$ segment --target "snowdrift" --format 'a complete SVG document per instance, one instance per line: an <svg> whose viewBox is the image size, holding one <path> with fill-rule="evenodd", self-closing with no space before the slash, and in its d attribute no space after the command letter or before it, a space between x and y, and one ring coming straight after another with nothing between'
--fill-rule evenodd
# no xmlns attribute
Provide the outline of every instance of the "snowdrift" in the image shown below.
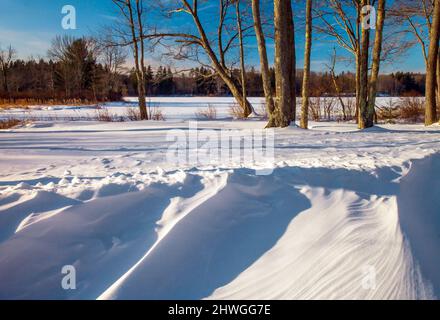
<svg viewBox="0 0 440 320"><path fill-rule="evenodd" d="M382 167L369 171L342 168L279 166L271 176L255 176L251 170L243 168L228 170L190 170L161 173L159 178L143 187L123 188L110 187L104 192L98 188L84 198L79 194L64 197L56 192L43 192L35 185L21 186L2 192L0 199L0 299L245 299L433 299L440 296L440 214L440 180L433 178L433 173L440 171L440 155L435 154L424 159L407 162L400 168ZM77 271L77 289L68 291L61 288L61 268L65 265L74 265ZM366 272L374 279L365 285ZM66 185L75 183L67 179Z"/></svg>

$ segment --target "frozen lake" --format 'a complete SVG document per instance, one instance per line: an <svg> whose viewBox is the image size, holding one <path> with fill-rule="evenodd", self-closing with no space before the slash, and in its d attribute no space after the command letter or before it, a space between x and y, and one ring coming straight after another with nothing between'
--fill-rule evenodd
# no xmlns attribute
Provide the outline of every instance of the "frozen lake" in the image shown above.
<svg viewBox="0 0 440 320"><path fill-rule="evenodd" d="M110 114L116 116L126 116L129 108L133 108L137 107L137 97L126 97L123 102L112 102L89 106L37 106L39 105L31 106L27 109L17 108L0 111L0 118L37 118L37 120L46 120L50 121L63 120L85 120L96 117L99 108L107 109ZM159 108L166 120L183 120L196 119L198 111L205 110L210 106L215 108L217 113L217 119L227 119L232 117L230 111L231 107L236 103L234 97L152 97L147 99L147 103L150 108ZM333 115L337 116L341 116L341 107L338 99L334 97L321 97L320 100L321 117L325 118L325 110L330 108ZM262 114L265 107L265 102L263 97L251 97L249 100L253 106L257 114ZM385 106L391 103L398 104L401 98L381 97L377 99L378 106ZM353 98L343 98L345 104L349 105L351 100L353 106ZM298 114L300 111L300 107L301 99L298 98ZM312 98L312 101L317 101L319 98Z"/></svg>

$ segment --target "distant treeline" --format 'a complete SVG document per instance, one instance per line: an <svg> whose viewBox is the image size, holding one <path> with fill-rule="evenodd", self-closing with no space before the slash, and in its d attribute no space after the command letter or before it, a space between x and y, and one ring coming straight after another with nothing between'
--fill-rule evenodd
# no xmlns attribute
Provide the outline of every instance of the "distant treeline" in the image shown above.
<svg viewBox="0 0 440 320"><path fill-rule="evenodd" d="M203 67L195 68L184 74L174 74L169 68L160 66L155 73L149 65L146 74L146 91L150 96L171 95L227 96L230 95L229 89L223 83L211 70ZM420 73L398 72L385 75L380 75L378 84L379 94L394 96L423 96L425 92L425 75ZM330 72L311 72L311 96L337 95ZM247 90L248 96L259 97L264 97L261 74L253 67L246 71ZM350 96L355 94L355 73L343 72L336 76L339 87L344 95ZM129 95L136 95L136 89L137 81L134 71L131 71L129 79L123 82L127 84L127 91ZM298 70L296 78L296 90L298 95L300 94L303 75L302 70ZM272 87L275 88L275 77L274 70L270 68ZM240 86L238 79L240 74L238 69L233 71L238 85Z"/></svg>
<svg viewBox="0 0 440 320"><path fill-rule="evenodd" d="M3 101L28 100L44 103L51 101L64 102L75 100L94 102L114 100L118 100L127 95L133 96L137 95L137 79L134 70L125 71L120 67L126 60L117 52L104 52L96 50L86 39L73 39L69 42L59 38L59 43L55 41L52 47L49 59L31 60L12 59L6 67L2 67L2 75L0 79L0 97ZM152 96L180 95L219 96L231 95L229 90L211 69L203 67L195 68L183 73L175 72L169 67L161 66L155 69L148 65L146 72L145 86L147 95ZM425 75L421 74L397 72L392 74L380 76L378 90L380 94L395 96L423 96L425 91ZM330 72L312 72L310 82L311 96L333 95L337 93ZM260 73L254 68L249 68L246 73L248 96L264 96L261 77ZM354 95L355 89L355 74L348 72L342 72L335 78L343 95ZM296 85L297 93L300 93L303 74L300 70L297 74ZM240 70L233 70L233 77L239 86ZM275 74L271 68L272 87L275 83Z"/></svg>

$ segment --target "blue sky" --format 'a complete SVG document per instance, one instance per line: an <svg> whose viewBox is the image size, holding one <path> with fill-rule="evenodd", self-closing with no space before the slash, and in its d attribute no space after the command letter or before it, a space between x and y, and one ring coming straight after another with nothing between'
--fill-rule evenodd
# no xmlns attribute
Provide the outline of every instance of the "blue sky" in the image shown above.
<svg viewBox="0 0 440 320"><path fill-rule="evenodd" d="M68 33L72 35L79 36L94 33L102 26L112 23L117 12L110 0L0 0L0 44L4 46L10 44L17 49L20 58L26 58L30 56L39 57L45 57L51 41L56 35ZM415 47L403 57L398 60L383 66L382 71L387 73L399 70L420 72L424 72L424 64L419 47ZM313 46L312 59L312 69L316 71L325 70L325 64L329 59L333 44L323 41L315 41ZM63 6L68 4L76 7L77 17L77 30L63 30L61 26L62 15L61 10ZM215 25L209 23L217 9L215 8L216 0L209 0L207 7L201 13L203 20L207 25L207 30L214 30ZM248 66L254 65L258 67L258 54L255 41L251 40L247 43L246 53ZM304 61L302 55L304 38L299 30L296 35L297 49L297 64L300 69ZM154 65L161 63L156 56L148 56L149 62ZM338 71L354 69L343 63L339 63ZM179 27L191 24L186 19L179 22ZM273 48L273 43L268 39L268 49ZM161 21L154 21L153 17L153 23L160 23ZM272 53L270 52L270 57L272 61Z"/></svg>

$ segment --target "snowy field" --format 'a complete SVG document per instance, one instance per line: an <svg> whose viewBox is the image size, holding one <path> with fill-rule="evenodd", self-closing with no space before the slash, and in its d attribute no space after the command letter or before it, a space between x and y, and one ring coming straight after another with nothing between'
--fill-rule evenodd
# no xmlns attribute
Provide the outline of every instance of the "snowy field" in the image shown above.
<svg viewBox="0 0 440 320"><path fill-rule="evenodd" d="M108 111L110 115L125 117L129 108L135 108L137 111L137 98L126 97L123 102L114 102L88 106L31 106L27 109L20 108L16 108L0 111L0 118L34 119L46 121L58 121L85 120L96 117L100 110L104 109ZM197 118L196 113L205 110L210 106L214 107L217 111L217 119L227 120L231 118L230 109L235 103L233 98L227 97L154 97L146 99L148 106L153 109L159 109L163 114L166 120L188 120ZM324 107L326 103L333 103L332 113L336 115L341 115L341 109L338 101L336 97L329 97L325 98L320 98L321 102L321 117L325 120ZM402 100L397 97L381 97L377 99L377 106L388 106L392 103L398 105ZM253 104L256 114L262 114L265 107L264 98L251 98L248 100ZM350 99L354 102L353 98L343 98L345 104L349 104ZM312 98L313 101L319 98Z"/></svg>
<svg viewBox="0 0 440 320"><path fill-rule="evenodd" d="M311 123L311 130L306 131L293 127L274 130L274 160L263 165L274 171L267 175L256 175L259 164L249 164L232 155L230 161L212 159L209 163L173 163L167 155L174 142L169 135L174 132L190 135L195 124L189 121L198 108L205 108L207 103L215 105L220 116L228 117L229 98L160 98L158 102L168 121L152 122L36 121L22 127L0 132L0 299L297 299L437 299L440 294L440 125L425 128L421 125L382 125L359 133L355 124L330 122ZM230 129L236 134L261 131L266 122L257 120L239 121L222 119L215 121L198 121L196 133L215 135ZM76 269L76 289L67 291L62 286L62 267L70 264ZM59 106L31 111L43 115L56 114L58 119L86 109ZM21 110L9 110L0 116L23 114ZM112 111L123 112L123 105L111 104Z"/></svg>

